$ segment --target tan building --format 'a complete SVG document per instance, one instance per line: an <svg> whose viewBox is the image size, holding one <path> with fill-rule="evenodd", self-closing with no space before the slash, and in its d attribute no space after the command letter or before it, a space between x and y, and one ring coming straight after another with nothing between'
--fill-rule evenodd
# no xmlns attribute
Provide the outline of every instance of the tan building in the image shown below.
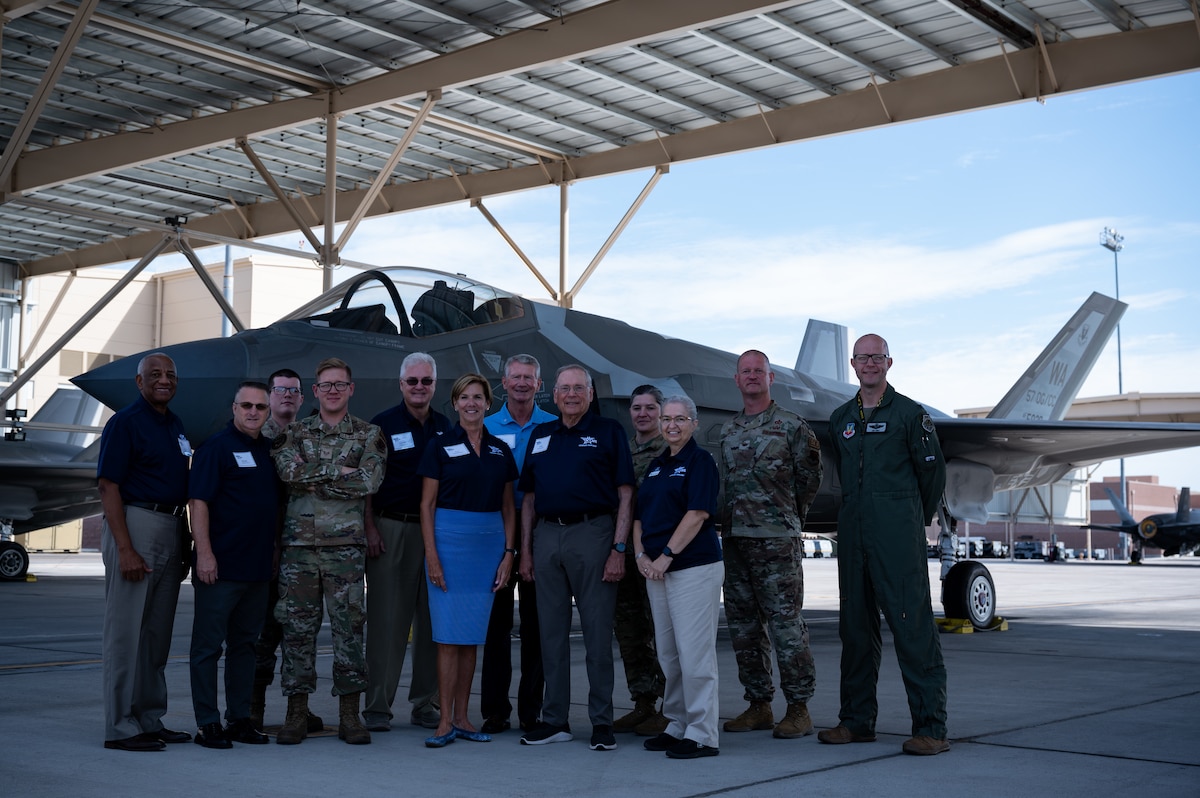
<svg viewBox="0 0 1200 798"><path fill-rule="evenodd" d="M222 336L222 311L193 269L183 269L138 275L69 341L8 401L8 408L25 408L30 419L59 388L76 390L69 379L95 367L129 355L167 345ZM14 375L40 359L87 311L92 310L126 273L122 270L96 268L72 274L54 274L9 284L3 294L7 316L2 327L4 360L0 365L0 387L10 385ZM230 304L246 328L265 327L321 293L322 271L314 262L275 255L256 253L233 260L233 292ZM30 550L68 550L80 548L83 524L75 523L32 534L23 541ZM217 287L223 286L224 261L208 265L205 269ZM106 408L96 422L101 426L110 413Z"/></svg>

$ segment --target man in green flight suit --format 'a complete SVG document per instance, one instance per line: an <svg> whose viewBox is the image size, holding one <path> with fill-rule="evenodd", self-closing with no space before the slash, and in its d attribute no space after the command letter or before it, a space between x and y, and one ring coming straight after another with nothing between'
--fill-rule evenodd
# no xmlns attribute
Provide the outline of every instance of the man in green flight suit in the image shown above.
<svg viewBox="0 0 1200 798"><path fill-rule="evenodd" d="M838 521L838 567L840 587L839 633L842 643L840 724L817 735L822 743L874 742L878 705L876 696L881 650L879 610L890 626L912 716L912 737L902 745L906 754L933 755L949 750L946 725L947 677L931 606L925 532L936 511L945 487L946 467L933 423L923 407L895 391L885 379L892 362L886 341L878 335L865 335L856 341L851 362L861 385L855 397L835 410L830 419L832 454L841 485L842 503Z"/></svg>

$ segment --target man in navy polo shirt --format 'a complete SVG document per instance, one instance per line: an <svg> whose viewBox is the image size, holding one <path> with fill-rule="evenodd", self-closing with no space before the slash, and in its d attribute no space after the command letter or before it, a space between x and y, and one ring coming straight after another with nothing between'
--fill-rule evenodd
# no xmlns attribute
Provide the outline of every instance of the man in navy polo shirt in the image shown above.
<svg viewBox="0 0 1200 798"><path fill-rule="evenodd" d="M105 567L105 610L102 654L105 708L105 748L129 751L162 751L165 743L188 742L190 734L164 728L161 719L167 708L166 668L186 548L185 506L187 499L188 460L192 453L180 419L167 408L177 389L178 379L174 362L163 353L153 353L140 360L135 381L141 396L110 419L102 433L97 472L103 513L102 554Z"/></svg>
<svg viewBox="0 0 1200 798"><path fill-rule="evenodd" d="M371 423L381 428L387 448L387 466L379 492L367 498L365 525L367 544L367 622L366 655L368 679L363 719L368 731L388 731L391 727L392 709L411 631L412 643L412 680L409 691L411 724L436 730L441 716L437 707L437 647L433 644L424 566L424 545L420 523L421 478L416 471L429 439L452 430L451 421L431 407L436 388L436 362L426 353L411 353L401 363L399 383L403 402L374 416Z"/></svg>
<svg viewBox="0 0 1200 798"><path fill-rule="evenodd" d="M233 419L225 429L211 437L196 451L189 486L189 507L196 552L193 583L195 599L190 655L192 698L198 729L195 742L207 748L228 749L233 741L249 744L266 744L269 740L249 718L255 666L255 645L268 603L275 548L278 503L270 498L280 494L279 483L270 454L271 440L260 434L270 409L267 385L257 382L242 382L232 405ZM225 683L227 728L222 728L217 697L217 668L225 644Z"/></svg>
<svg viewBox="0 0 1200 798"><path fill-rule="evenodd" d="M588 712L593 728L590 746L593 750L613 750L617 746L612 730L614 677L612 643L617 584L624 574L626 542L630 532L634 475L630 452L623 428L617 421L588 413L593 397L592 376L581 366L572 364L558 369L553 394L562 419L539 425L532 434L518 485L524 493L522 511L522 547L520 566L522 577L536 582L546 693L541 724L521 737L522 744L535 745L573 740L569 727L571 598L575 598L584 638L589 685Z"/></svg>

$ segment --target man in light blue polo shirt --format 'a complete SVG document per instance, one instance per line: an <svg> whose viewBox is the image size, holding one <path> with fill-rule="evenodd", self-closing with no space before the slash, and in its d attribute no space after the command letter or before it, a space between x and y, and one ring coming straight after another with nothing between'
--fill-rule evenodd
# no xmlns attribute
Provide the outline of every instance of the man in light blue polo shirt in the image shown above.
<svg viewBox="0 0 1200 798"><path fill-rule="evenodd" d="M515 587L520 583L520 603L521 675L518 691L518 717L521 729L528 731L539 721L544 684L535 589L532 583L523 582L514 568L513 581L495 594L484 651L481 678L481 709L484 719L482 731L493 735L511 727L509 717L512 710L509 694L512 675L511 642ZM536 405L536 396L542 385L539 362L530 354L516 354L506 360L502 383L507 399L499 411L484 420L487 430L509 444L520 470L531 433L537 425L558 418ZM522 493L516 490L514 497L518 512L517 525L519 530Z"/></svg>

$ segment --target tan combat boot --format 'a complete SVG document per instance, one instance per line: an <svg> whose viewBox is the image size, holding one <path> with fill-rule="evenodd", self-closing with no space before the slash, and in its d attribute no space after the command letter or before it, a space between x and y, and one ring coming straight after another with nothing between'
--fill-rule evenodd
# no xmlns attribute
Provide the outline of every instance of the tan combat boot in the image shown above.
<svg viewBox="0 0 1200 798"><path fill-rule="evenodd" d="M277 733L276 740L277 744L290 745L299 744L307 735L308 699L308 693L299 693L288 696L288 706L285 721Z"/></svg>
<svg viewBox="0 0 1200 798"><path fill-rule="evenodd" d="M637 726L656 714L656 699L638 698L633 710L613 722L613 732L622 733L634 732Z"/></svg>
<svg viewBox="0 0 1200 798"><path fill-rule="evenodd" d="M774 725L773 713L770 703L765 701L752 701L748 709L734 719L726 722L722 728L727 732L743 732L773 729Z"/></svg>
<svg viewBox="0 0 1200 798"><path fill-rule="evenodd" d="M359 713L359 708L361 692L340 695L338 737L353 745L370 744L371 739L370 733L362 723Z"/></svg>
<svg viewBox="0 0 1200 798"><path fill-rule="evenodd" d="M661 711L657 711L648 718L637 725L634 730L638 736L653 737L664 732L669 725L669 720L663 715Z"/></svg>
<svg viewBox="0 0 1200 798"><path fill-rule="evenodd" d="M789 703L785 716L774 729L773 737L783 739L793 739L802 737L812 733L814 728L805 703Z"/></svg>

